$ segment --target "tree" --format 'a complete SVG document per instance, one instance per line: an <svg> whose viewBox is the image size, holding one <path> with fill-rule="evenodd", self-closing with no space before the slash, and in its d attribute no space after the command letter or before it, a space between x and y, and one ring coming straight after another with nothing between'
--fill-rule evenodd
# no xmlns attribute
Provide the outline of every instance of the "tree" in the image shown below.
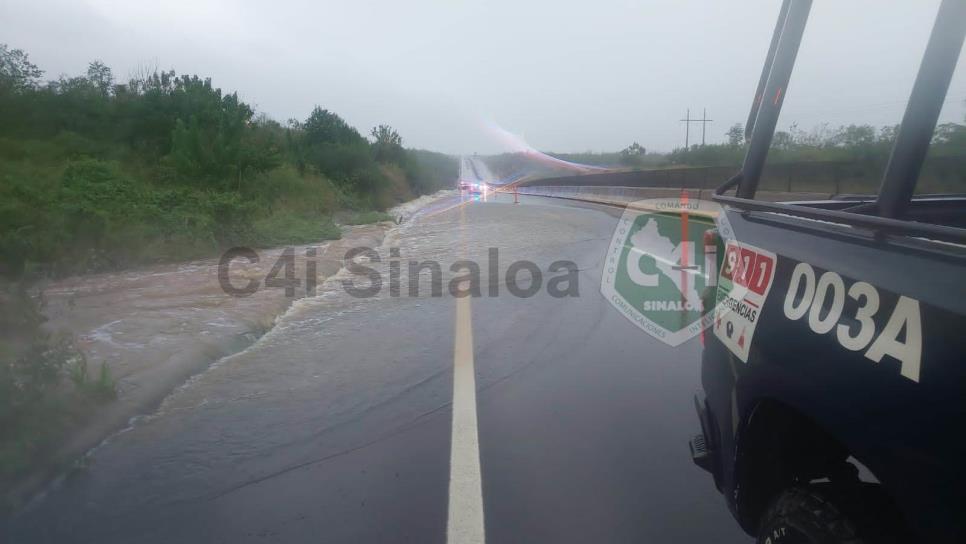
<svg viewBox="0 0 966 544"><path fill-rule="evenodd" d="M642 156L646 154L646 149L637 142L635 141L629 146L621 151L621 154L625 156Z"/></svg>
<svg viewBox="0 0 966 544"><path fill-rule="evenodd" d="M330 143L341 144L356 144L364 140L357 130L346 123L341 117L334 113L316 106L302 126L308 144Z"/></svg>
<svg viewBox="0 0 966 544"><path fill-rule="evenodd" d="M372 136L374 144L389 146L402 146L402 139L398 133L398 132L388 125L380 125L371 129L370 134Z"/></svg>
<svg viewBox="0 0 966 544"><path fill-rule="evenodd" d="M290 128L289 139L294 145L293 153L296 157L295 162L301 171L310 166L347 190L360 194L364 194L374 192L384 185L385 179L376 166L370 144L361 134L338 115L326 109L316 106L306 121Z"/></svg>
<svg viewBox="0 0 966 544"><path fill-rule="evenodd" d="M89 64L87 72L87 79L91 85L97 89L102 95L107 96L111 94L113 86L113 77L112 70L100 60L94 60Z"/></svg>
<svg viewBox="0 0 966 544"><path fill-rule="evenodd" d="M789 128L789 132L792 136L793 142L797 147L805 147L818 148L828 146L833 133L829 127L828 123L822 123L814 127L810 131L806 131L800 128L797 123L793 123Z"/></svg>
<svg viewBox="0 0 966 544"><path fill-rule="evenodd" d="M275 162L273 149L266 149L267 157L255 157L250 146L246 145L250 139L252 130L251 122L254 112L248 105L238 99L237 93L222 95L221 89L213 88L209 79L202 80L196 76L182 76L176 83L176 91L169 97L175 110L175 120L171 135L171 149L168 160L182 176L216 183L231 180L240 182L242 175L263 171L271 167Z"/></svg>
<svg viewBox="0 0 966 544"><path fill-rule="evenodd" d="M22 92L26 90L36 88L40 78L44 72L29 61L28 55L20 49L9 49L6 44L0 44L0 92Z"/></svg>
<svg viewBox="0 0 966 544"><path fill-rule="evenodd" d="M634 167L641 166L643 163L643 159L646 154L646 149L637 142L636 141L620 152L620 161L623 165Z"/></svg>
<svg viewBox="0 0 966 544"><path fill-rule="evenodd" d="M869 125L856 125L852 124L845 127L841 127L838 132L833 138L833 144L847 148L860 148L869 146L876 141L876 132L875 128Z"/></svg>
<svg viewBox="0 0 966 544"><path fill-rule="evenodd" d="M899 125L887 125L880 128L877 140L879 143L891 146L895 141L899 129Z"/></svg>
<svg viewBox="0 0 966 544"><path fill-rule="evenodd" d="M402 162L404 151L402 145L402 139L396 130L388 125L380 125L371 129L370 134L373 140L372 145L374 157L377 161L384 162Z"/></svg>
<svg viewBox="0 0 966 544"><path fill-rule="evenodd" d="M744 142L745 138L744 129L741 124L737 123L730 127L726 133L729 145L733 147L740 147Z"/></svg>
<svg viewBox="0 0 966 544"><path fill-rule="evenodd" d="M794 143L791 133L784 131L775 131L773 138L772 147L776 149L786 150L791 149Z"/></svg>
<svg viewBox="0 0 966 544"><path fill-rule="evenodd" d="M933 143L939 145L948 145L953 144L962 145L966 145L966 126L955 123L944 123L937 126L933 139Z"/></svg>

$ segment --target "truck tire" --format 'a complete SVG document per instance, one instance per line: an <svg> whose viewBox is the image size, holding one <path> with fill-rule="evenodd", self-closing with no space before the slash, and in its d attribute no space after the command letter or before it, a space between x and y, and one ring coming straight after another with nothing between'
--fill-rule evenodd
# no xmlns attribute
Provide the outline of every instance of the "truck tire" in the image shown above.
<svg viewBox="0 0 966 544"><path fill-rule="evenodd" d="M901 541L903 530L898 524L898 512L893 512L878 485L861 483L845 486L829 483L790 488L780 493L763 516L759 528L758 544L876 544Z"/></svg>

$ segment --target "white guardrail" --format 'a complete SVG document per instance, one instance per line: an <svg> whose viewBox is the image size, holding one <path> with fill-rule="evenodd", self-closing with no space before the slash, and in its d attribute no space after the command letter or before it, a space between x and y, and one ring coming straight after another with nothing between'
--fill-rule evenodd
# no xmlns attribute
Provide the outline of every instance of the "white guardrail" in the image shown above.
<svg viewBox="0 0 966 544"><path fill-rule="evenodd" d="M678 188L668 188L605 186L569 186L555 185L553 186L523 186L517 188L517 192L522 195L539 196L561 198L621 206L639 200L661 198L672 198L680 195L682 190ZM771 192L759 191L755 198L768 201L791 201L824 200L833 196L829 193ZM689 198L711 200L713 189L687 189Z"/></svg>

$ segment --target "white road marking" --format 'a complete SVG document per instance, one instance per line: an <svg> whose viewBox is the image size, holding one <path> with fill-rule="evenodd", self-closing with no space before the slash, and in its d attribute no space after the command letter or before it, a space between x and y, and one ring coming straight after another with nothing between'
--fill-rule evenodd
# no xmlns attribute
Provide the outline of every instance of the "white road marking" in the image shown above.
<svg viewBox="0 0 966 544"><path fill-rule="evenodd" d="M485 536L478 431L475 375L470 296L456 298L456 306L451 446L447 544L485 544Z"/></svg>

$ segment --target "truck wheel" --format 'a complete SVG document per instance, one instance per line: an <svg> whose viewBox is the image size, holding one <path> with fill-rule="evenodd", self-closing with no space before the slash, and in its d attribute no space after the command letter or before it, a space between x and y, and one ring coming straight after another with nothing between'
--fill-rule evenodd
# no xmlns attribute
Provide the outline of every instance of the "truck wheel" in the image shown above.
<svg viewBox="0 0 966 544"><path fill-rule="evenodd" d="M889 529L885 524L896 521L897 517L885 508L886 502L877 485L860 484L855 486L842 486L829 483L790 488L779 494L762 518L757 543L762 544L877 544L881 542L892 541L903 531Z"/></svg>

